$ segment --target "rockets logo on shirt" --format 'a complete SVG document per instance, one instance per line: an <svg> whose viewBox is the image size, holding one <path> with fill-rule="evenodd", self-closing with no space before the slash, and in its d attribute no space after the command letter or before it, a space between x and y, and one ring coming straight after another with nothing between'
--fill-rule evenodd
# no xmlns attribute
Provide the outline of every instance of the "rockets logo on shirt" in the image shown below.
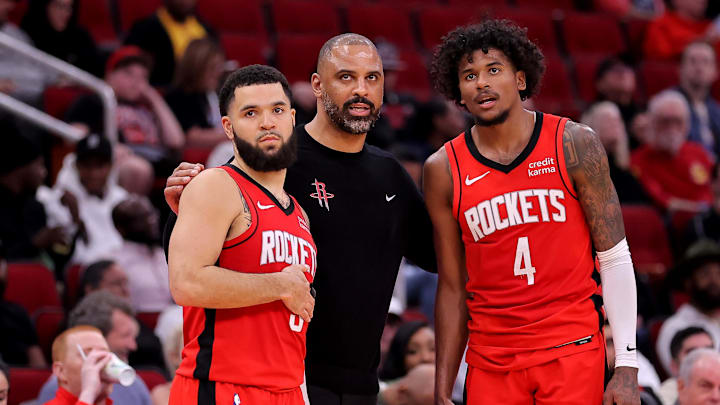
<svg viewBox="0 0 720 405"><path fill-rule="evenodd" d="M260 261L260 266L273 263L301 264L309 266L311 274L314 277L316 270L316 252L312 244L300 237L291 234L286 231L276 230L267 230L262 232L262 251Z"/></svg>
<svg viewBox="0 0 720 405"><path fill-rule="evenodd" d="M493 233L510 227L539 222L566 222L566 210L563 202L565 198L563 190L557 189L530 189L510 192L480 202L464 212L465 219L475 242Z"/></svg>

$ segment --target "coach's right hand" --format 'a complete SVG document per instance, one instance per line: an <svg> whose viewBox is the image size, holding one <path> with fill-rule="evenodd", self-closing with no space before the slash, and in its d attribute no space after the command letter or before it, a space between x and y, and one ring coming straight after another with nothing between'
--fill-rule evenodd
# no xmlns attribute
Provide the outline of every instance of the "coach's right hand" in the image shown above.
<svg viewBox="0 0 720 405"><path fill-rule="evenodd" d="M309 272L309 267L304 265L294 264L284 268L280 274L284 282L284 286L282 296L282 300L284 304L290 311L299 316L308 323L313 315L315 301L310 292L310 285L304 273Z"/></svg>
<svg viewBox="0 0 720 405"><path fill-rule="evenodd" d="M204 165L198 163L196 164L182 162L173 172L171 176L167 179L164 191L166 202L172 211L177 215L180 197L185 186L190 182L192 178L198 175L204 169Z"/></svg>

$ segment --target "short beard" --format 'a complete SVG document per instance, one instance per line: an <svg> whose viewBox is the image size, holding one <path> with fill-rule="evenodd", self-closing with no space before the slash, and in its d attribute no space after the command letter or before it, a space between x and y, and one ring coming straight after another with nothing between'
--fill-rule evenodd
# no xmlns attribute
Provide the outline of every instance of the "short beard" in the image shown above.
<svg viewBox="0 0 720 405"><path fill-rule="evenodd" d="M237 149L239 155L245 164L253 170L260 172L270 172L285 169L292 165L297 160L297 138L294 132L287 141L282 144L279 150L272 154L269 154L260 148L252 145L251 143L245 141L238 136L233 129L234 143ZM278 133L272 132L275 135L280 136Z"/></svg>
<svg viewBox="0 0 720 405"><path fill-rule="evenodd" d="M504 123L508 118L510 113L509 109L502 112L494 118L487 120L477 116L473 116L475 124L482 127L488 127L498 125Z"/></svg>
<svg viewBox="0 0 720 405"><path fill-rule="evenodd" d="M342 108L333 102L329 95L323 91L322 94L322 101L324 109L327 113L332 123L338 128L345 132L358 135L367 133L372 128L379 117L379 112L371 101L363 97L357 96L347 101L343 104ZM350 105L355 103L362 103L367 104L370 108L370 114L366 117L358 117L352 116L349 112Z"/></svg>

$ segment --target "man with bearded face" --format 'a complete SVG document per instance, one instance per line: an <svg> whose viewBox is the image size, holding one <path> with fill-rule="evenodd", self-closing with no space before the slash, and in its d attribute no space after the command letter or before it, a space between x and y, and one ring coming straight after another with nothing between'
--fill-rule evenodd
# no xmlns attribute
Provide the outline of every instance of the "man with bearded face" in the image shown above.
<svg viewBox="0 0 720 405"><path fill-rule="evenodd" d="M313 316L314 300L310 287L316 268L316 248L309 230L309 222L302 208L284 189L287 168L295 159L294 125L295 111L290 104L291 95L286 78L277 70L268 66L254 65L239 69L230 75L220 91L219 97L224 133L235 143L234 158L226 165L203 172L187 188L180 201L177 220L169 242L169 285L175 301L184 307L183 329L185 346L182 353L182 360L172 384L169 402L175 404L243 403L300 405L304 403L302 390L307 325Z"/></svg>
<svg viewBox="0 0 720 405"><path fill-rule="evenodd" d="M328 40L319 53L317 71L311 78L312 89L317 100L317 113L311 122L294 130L298 145L298 160L288 168L285 189L297 198L307 211L319 251L317 276L313 284L319 296L312 325L308 332L306 370L309 397L312 405L337 404L376 405L378 386L377 370L380 356L380 341L400 263L404 256L422 268L432 269L435 265L432 243L432 229L422 198L413 181L397 160L390 154L365 143L367 133L378 118L383 98L383 69L382 62L372 42L359 34L343 34ZM182 163L167 181L166 200L175 212L182 188L204 167Z"/></svg>
<svg viewBox="0 0 720 405"><path fill-rule="evenodd" d="M690 110L686 100L678 91L668 90L653 97L649 102L648 111L650 118L650 127L646 136L647 143L634 151L631 157L631 168L650 197L660 206L670 211L680 211L686 213L696 213L706 210L712 202L711 180L713 167L713 162L701 144L688 141L690 126Z"/></svg>
<svg viewBox="0 0 720 405"><path fill-rule="evenodd" d="M691 326L701 327L708 332L717 349L720 341L720 246L716 242L705 239L697 242L688 248L683 259L668 275L668 284L684 290L690 295L690 302L682 305L675 314L666 320L661 327L656 345L658 358L667 372L672 375L670 342L677 332Z"/></svg>

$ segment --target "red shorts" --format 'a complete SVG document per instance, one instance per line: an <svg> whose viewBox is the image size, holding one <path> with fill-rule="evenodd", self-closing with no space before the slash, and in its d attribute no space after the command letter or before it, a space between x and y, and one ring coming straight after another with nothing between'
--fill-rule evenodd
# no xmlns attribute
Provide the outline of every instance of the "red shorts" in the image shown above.
<svg viewBox="0 0 720 405"><path fill-rule="evenodd" d="M175 375L170 391L169 404L178 405L261 405L305 405L300 387L288 391L278 392L269 391L254 387L219 382L203 381L182 376Z"/></svg>
<svg viewBox="0 0 720 405"><path fill-rule="evenodd" d="M603 396L606 358L604 344L597 348L558 358L549 362L528 368L506 372L493 372L469 366L466 379L467 395L467 405L501 404L506 405L601 405Z"/></svg>

